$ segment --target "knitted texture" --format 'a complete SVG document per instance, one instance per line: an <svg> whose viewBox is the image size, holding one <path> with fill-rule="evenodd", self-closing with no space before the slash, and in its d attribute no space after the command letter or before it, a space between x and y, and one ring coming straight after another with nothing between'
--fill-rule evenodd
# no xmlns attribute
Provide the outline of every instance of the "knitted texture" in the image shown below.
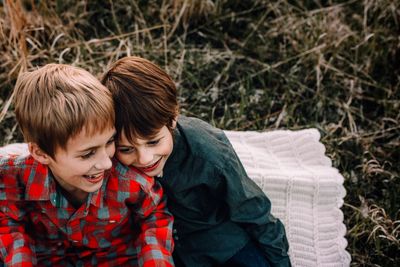
<svg viewBox="0 0 400 267"><path fill-rule="evenodd" d="M348 243L344 237L346 230L343 220L343 214L340 208L343 204L343 199L346 193L343 184L343 178L336 168L332 167L332 162L325 154L325 146L319 141L320 135L316 128L297 131L279 130L267 132L245 132L229 131L225 132L242 162L250 178L254 180L262 189L272 202L272 213L284 223L289 243L289 254L293 266L311 267L320 266L349 266L351 258L349 253L345 249ZM0 149L0 155L9 154L23 154L28 153L26 144L12 144Z"/></svg>
<svg viewBox="0 0 400 267"><path fill-rule="evenodd" d="M343 220L343 214L340 208L343 204L343 199L346 193L343 184L343 178L336 168L332 167L332 162L325 154L325 146L319 142L320 134L315 128L297 131L279 130L267 132L245 132L225 131L235 150L242 162L250 178L256 182L270 199L272 203L272 213L284 223L289 243L289 254L293 266L350 266L350 254L346 251L347 241L344 237L346 230Z"/></svg>
<svg viewBox="0 0 400 267"><path fill-rule="evenodd" d="M29 154L28 148L26 143L15 143L0 147L0 156L15 155L24 155Z"/></svg>

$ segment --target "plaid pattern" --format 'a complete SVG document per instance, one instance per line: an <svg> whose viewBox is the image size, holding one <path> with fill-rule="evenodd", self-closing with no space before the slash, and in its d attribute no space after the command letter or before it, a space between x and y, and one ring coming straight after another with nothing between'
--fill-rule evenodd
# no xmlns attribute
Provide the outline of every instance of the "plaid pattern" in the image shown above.
<svg viewBox="0 0 400 267"><path fill-rule="evenodd" d="M106 173L102 187L96 192L90 194L86 203L78 209L73 208L59 191L50 171L45 165L41 165L30 156L22 157L0 157L0 259L8 266L31 266L37 264L43 266L174 266L171 254L173 248L172 229L173 218L166 208L166 204L161 186L153 179L123 166L114 160L112 169Z"/></svg>

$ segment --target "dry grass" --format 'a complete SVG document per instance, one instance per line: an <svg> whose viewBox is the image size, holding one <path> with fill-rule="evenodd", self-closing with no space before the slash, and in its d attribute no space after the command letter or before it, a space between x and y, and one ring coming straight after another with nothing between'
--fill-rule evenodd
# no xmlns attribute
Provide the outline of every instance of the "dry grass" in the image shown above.
<svg viewBox="0 0 400 267"><path fill-rule="evenodd" d="M400 203L399 194L400 122L400 5L399 1L381 0L318 1L258 0L251 1L201 0L147 1L124 0L116 1L32 1L4 0L0 6L0 75L1 135L4 144L21 139L10 104L12 88L20 71L51 62L67 63L83 67L94 73L101 73L110 62L127 55L138 55L151 59L165 68L178 84L183 113L200 117L221 128L241 130L262 130L280 128L297 129L315 126L320 130L329 155L344 176L347 193L343 209L348 230L349 249L355 266L393 266L399 261Z"/></svg>

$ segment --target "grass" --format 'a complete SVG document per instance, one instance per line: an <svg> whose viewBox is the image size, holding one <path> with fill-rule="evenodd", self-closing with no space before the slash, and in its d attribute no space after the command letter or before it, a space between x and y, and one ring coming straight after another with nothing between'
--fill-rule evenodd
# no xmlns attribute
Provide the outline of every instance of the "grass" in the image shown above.
<svg viewBox="0 0 400 267"><path fill-rule="evenodd" d="M330 0L300 1L296 0L257 0L249 1L229 0L112 1L93 1L3 0L0 5L0 122L0 134L3 144L22 140L12 112L12 89L20 72L51 62L67 63L82 67L99 75L110 62L127 55L142 56L161 64L178 84L182 113L202 118L220 128L238 130L257 130L318 128L330 158L344 176L347 193L343 209L347 228L348 250L352 256L352 266L393 266L400 261L400 183L399 178L400 138L400 2L387 0L342 1Z"/></svg>

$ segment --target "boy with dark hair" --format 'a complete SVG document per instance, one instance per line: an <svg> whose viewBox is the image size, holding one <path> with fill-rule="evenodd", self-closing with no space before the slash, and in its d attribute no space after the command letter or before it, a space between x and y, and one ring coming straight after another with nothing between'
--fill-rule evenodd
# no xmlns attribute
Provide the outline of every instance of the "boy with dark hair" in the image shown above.
<svg viewBox="0 0 400 267"><path fill-rule="evenodd" d="M34 71L23 74L18 80L15 89L15 111L18 122L28 145L30 156L0 156L0 263L11 266L173 266L171 252L173 247L172 232L172 217L166 209L162 189L154 179L143 174L134 169L129 169L112 159L115 152L115 122L113 101L110 92L92 75L80 68L58 64L50 64Z"/></svg>
<svg viewBox="0 0 400 267"><path fill-rule="evenodd" d="M175 217L174 230L175 247L174 259L177 266L195 267L200 266L249 266L253 267L268 266L290 266L290 261L287 253L288 245L283 224L270 213L271 205L269 200L262 191L247 175L240 161L222 130L217 129L198 119L178 115L177 91L173 81L164 71L154 64L140 57L127 57L116 61L103 76L102 83L112 92L115 103L116 116L117 146L116 156L123 164L137 168L144 174L158 178L168 197L168 208Z"/></svg>

